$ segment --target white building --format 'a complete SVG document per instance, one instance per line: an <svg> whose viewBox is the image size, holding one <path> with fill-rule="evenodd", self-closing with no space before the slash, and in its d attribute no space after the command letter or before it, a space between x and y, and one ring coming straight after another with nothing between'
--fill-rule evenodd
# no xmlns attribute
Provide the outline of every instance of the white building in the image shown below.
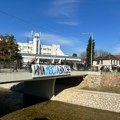
<svg viewBox="0 0 120 120"><path fill-rule="evenodd" d="M40 39L41 33L33 33L32 35L32 39L30 40L26 43L22 43L18 42L19 47L18 47L23 58L23 62L25 62L25 63L29 61L34 58L37 58L38 62L37 60L38 64L41 60L48 60L56 62L63 60L74 61L81 61L81 59L77 58L75 58L65 55L61 49L60 50L60 45L53 44L51 45L43 45L39 44L41 43Z"/></svg>
<svg viewBox="0 0 120 120"><path fill-rule="evenodd" d="M61 49L60 50L60 45L53 44L51 45L41 45L40 42L40 35L42 34L38 33L33 33L32 36L32 40L28 41L28 43L18 43L19 47L20 53L24 53L35 54L41 55L39 54L44 55L53 55L64 56L65 55Z"/></svg>
<svg viewBox="0 0 120 120"><path fill-rule="evenodd" d="M60 45L53 44L51 45L41 45L41 54L44 55L55 55L64 56L65 55L61 49L60 50Z"/></svg>
<svg viewBox="0 0 120 120"><path fill-rule="evenodd" d="M113 65L114 66L120 66L120 60L117 56L110 54L106 55L105 55L97 57L93 62L93 66L99 67L98 68L99 71L101 67L106 67L110 69L111 71Z"/></svg>

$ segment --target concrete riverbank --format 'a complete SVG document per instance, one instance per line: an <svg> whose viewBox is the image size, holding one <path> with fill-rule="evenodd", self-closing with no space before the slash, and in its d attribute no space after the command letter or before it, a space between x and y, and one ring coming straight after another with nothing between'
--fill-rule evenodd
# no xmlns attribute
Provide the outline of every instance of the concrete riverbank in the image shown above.
<svg viewBox="0 0 120 120"><path fill-rule="evenodd" d="M65 102L78 105L94 108L99 109L111 111L118 112L120 112L120 94L110 93L103 92L99 92L93 91L83 90L78 87L72 87L74 88L69 88L64 90L56 96L54 100Z"/></svg>

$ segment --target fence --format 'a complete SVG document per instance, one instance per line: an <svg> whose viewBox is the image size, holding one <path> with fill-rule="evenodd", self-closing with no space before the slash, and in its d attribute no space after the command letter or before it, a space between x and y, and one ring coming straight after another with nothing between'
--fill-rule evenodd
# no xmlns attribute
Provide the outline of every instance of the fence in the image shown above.
<svg viewBox="0 0 120 120"><path fill-rule="evenodd" d="M14 61L0 61L0 72L12 72L13 69L15 64ZM20 69L25 71L25 68L24 70L23 66L21 62L18 62L17 67L17 69Z"/></svg>

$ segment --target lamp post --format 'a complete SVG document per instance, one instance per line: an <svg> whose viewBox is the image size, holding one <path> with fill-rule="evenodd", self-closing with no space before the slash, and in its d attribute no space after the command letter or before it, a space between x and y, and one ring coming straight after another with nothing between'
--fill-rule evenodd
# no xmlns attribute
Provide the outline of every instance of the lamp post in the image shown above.
<svg viewBox="0 0 120 120"><path fill-rule="evenodd" d="M92 63L93 57L92 59L93 53L92 49L93 47L93 32L89 32L91 33L81 33L84 34L90 34L92 39L91 42L91 71L92 69Z"/></svg>

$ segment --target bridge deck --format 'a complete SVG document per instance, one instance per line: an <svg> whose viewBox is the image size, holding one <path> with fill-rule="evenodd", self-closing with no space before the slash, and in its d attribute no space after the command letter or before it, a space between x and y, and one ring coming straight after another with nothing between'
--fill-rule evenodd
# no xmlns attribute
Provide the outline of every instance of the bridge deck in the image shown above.
<svg viewBox="0 0 120 120"><path fill-rule="evenodd" d="M37 78L32 78L32 74L26 71L19 70L19 72L13 72L5 73L7 72L0 73L0 84L8 83L21 82L29 81L38 80L43 80L54 79L67 77L71 77L84 76L88 74L85 72L77 71L73 71L72 70L71 75L66 75L52 76L43 77Z"/></svg>

